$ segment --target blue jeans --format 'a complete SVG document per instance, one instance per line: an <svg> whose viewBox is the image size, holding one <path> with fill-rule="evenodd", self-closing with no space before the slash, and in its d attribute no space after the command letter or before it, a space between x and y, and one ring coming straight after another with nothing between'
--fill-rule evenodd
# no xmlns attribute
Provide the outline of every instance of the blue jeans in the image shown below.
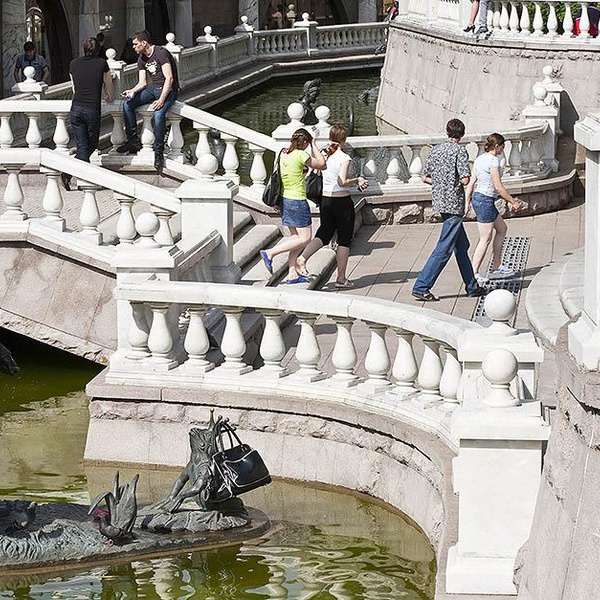
<svg viewBox="0 0 600 600"><path fill-rule="evenodd" d="M92 153L97 149L99 139L101 114L100 108L95 108L79 105L72 105L70 113L70 121L76 145L76 151L75 158L88 162Z"/></svg>
<svg viewBox="0 0 600 600"><path fill-rule="evenodd" d="M140 144L140 140L137 133L136 110L139 106L152 103L160 97L163 88L152 86L148 86L123 103L123 108L126 134L128 143ZM175 90L171 90L165 100L163 107L154 113L154 134L155 138L153 146L155 153L163 153L164 151L166 125L165 122L166 114L177 98L177 94Z"/></svg>
<svg viewBox="0 0 600 600"><path fill-rule="evenodd" d="M488 11L489 0L480 0L479 11L479 22L477 31L487 31L488 29L487 25Z"/></svg>
<svg viewBox="0 0 600 600"><path fill-rule="evenodd" d="M452 255L455 254L459 269L464 282L467 294L474 292L478 287L468 254L469 241L463 226L462 216L452 214L442 213L443 226L436 246L416 280L412 292L421 294L429 292Z"/></svg>

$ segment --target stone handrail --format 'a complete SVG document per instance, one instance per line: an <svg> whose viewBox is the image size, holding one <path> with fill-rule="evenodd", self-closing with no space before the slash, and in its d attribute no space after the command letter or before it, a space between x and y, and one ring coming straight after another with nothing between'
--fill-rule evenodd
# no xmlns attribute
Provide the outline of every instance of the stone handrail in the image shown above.
<svg viewBox="0 0 600 600"><path fill-rule="evenodd" d="M323 51L342 48L346 50L362 48L370 46L376 48L385 43L387 35L387 23L382 22L380 23L359 23L350 28L346 25L338 25L332 26L316 27L316 37L315 44L317 49Z"/></svg>
<svg viewBox="0 0 600 600"><path fill-rule="evenodd" d="M307 31L301 28L285 29L255 32L253 36L254 42L254 52L259 57L271 57L279 55L307 56L309 45Z"/></svg>
<svg viewBox="0 0 600 600"><path fill-rule="evenodd" d="M509 44L518 42L522 45L536 47L560 46L567 48L592 50L600 48L600 44L590 34L591 23L587 9L592 3L586 0L543 1L537 0L490 0L487 21L488 29L493 32L495 38L503 38ZM472 39L471 34L466 34L461 30L467 22L471 7L471 0L409 0L401 4L397 22L424 24L430 29L450 30L456 35ZM575 21L577 17L575 8L580 9L579 33L575 35Z"/></svg>

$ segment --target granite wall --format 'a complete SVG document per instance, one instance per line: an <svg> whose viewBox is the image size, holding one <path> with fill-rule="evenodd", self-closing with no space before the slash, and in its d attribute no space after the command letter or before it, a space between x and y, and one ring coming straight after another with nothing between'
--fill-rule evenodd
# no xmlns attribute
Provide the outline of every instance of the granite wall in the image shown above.
<svg viewBox="0 0 600 600"><path fill-rule="evenodd" d="M376 113L383 133L390 133L398 130L409 133L422 132L443 132L447 120L457 117L463 120L470 132L494 131L503 127L514 128L523 108L533 102L532 87L534 83L543 79L542 67L550 63L554 68L554 79L563 85L565 91L562 95L562 127L567 135L571 135L573 124L580 116L596 111L600 101L598 85L589 85L589 78L600 69L600 45L590 44L589 50L535 50L517 46L518 42L495 39L477 41L474 37L458 36L450 32L441 36L418 26L395 23L390 26L387 51Z"/></svg>
<svg viewBox="0 0 600 600"><path fill-rule="evenodd" d="M568 352L565 325L560 332L556 347L556 354L559 371L558 382L558 403L547 452L545 456L543 473L530 537L517 559L515 581L519 587L519 600L592 600L600 596L600 372L581 372Z"/></svg>

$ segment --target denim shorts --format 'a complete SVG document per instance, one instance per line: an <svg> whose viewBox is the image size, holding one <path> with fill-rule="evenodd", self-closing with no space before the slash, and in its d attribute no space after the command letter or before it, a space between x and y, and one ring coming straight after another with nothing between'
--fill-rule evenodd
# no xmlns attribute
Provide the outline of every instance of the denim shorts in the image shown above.
<svg viewBox="0 0 600 600"><path fill-rule="evenodd" d="M310 210L307 200L302 200L290 199L283 197L281 205L282 219L282 223L284 226L300 228L301 227L307 227L311 225L311 217Z"/></svg>
<svg viewBox="0 0 600 600"><path fill-rule="evenodd" d="M473 197L471 202L477 218L477 221L481 223L493 223L499 215L499 213L495 205L495 198L476 192Z"/></svg>

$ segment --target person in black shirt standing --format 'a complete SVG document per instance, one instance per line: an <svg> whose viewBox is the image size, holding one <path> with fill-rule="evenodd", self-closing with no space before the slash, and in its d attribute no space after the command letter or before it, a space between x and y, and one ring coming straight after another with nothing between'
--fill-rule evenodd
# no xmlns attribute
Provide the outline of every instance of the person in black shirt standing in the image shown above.
<svg viewBox="0 0 600 600"><path fill-rule="evenodd" d="M70 115L70 120L77 149L75 158L88 162L98 144L100 131L102 86L105 86L107 101L112 101L114 96L113 82L107 61L98 56L99 44L96 38L87 38L83 45L84 55L70 62L70 75L74 92ZM63 174L63 181L65 188L69 189L70 176Z"/></svg>
<svg viewBox="0 0 600 600"><path fill-rule="evenodd" d="M150 103L150 110L155 111L154 118L154 166L160 173L164 165L164 150L166 126L165 122L166 114L176 99L179 86L177 68L175 59L164 47L152 44L150 35L146 30L135 32L133 39L133 48L139 56L137 63L138 67L139 79L137 85L121 94L126 100L123 104L124 116L127 141L116 149L119 153L137 153L141 147L141 142L137 133L136 110L141 105Z"/></svg>

